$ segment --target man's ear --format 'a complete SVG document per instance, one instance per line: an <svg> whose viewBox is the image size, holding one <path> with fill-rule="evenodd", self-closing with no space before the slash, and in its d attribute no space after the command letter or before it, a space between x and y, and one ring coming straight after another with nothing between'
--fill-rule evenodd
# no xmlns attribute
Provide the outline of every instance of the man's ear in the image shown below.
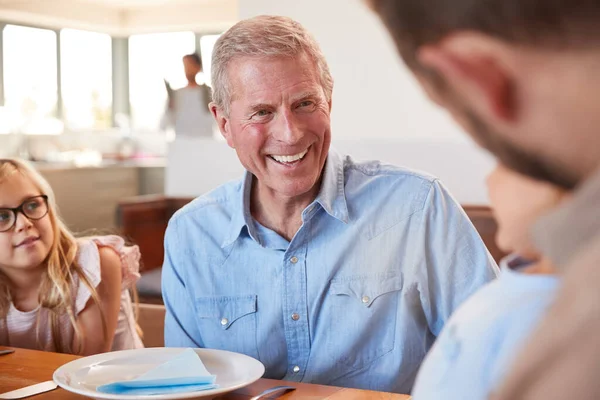
<svg viewBox="0 0 600 400"><path fill-rule="evenodd" d="M230 131L229 116L225 114L224 110L212 101L209 105L209 109L214 118L221 133L231 148L235 148L233 143L232 136Z"/></svg>
<svg viewBox="0 0 600 400"><path fill-rule="evenodd" d="M469 33L462 33L453 35L434 45L426 45L419 50L417 56L418 60L422 66L435 72L443 81L446 87L478 115L495 124L511 124L517 118L517 104L514 98L513 87L515 77L507 66L506 58L515 56L507 46L494 39L481 34ZM436 91L436 88L424 83L425 89L430 97L436 102L447 108L452 109L452 104L448 104L451 99Z"/></svg>

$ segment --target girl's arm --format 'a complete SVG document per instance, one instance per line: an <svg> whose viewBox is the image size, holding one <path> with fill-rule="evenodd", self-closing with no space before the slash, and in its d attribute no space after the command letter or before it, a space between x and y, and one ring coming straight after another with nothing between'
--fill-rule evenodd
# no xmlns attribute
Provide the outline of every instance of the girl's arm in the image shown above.
<svg viewBox="0 0 600 400"><path fill-rule="evenodd" d="M101 280L96 289L105 318L108 336L104 338L104 333L100 310L99 306L91 296L87 302L85 308L77 315L77 324L83 336L81 346L78 345L79 340L76 336L73 341L73 349L79 349L79 355L90 355L110 351L111 349L117 325L122 291L121 285L122 273L122 267L119 255L112 249L108 247L100 247L99 250L101 274Z"/></svg>

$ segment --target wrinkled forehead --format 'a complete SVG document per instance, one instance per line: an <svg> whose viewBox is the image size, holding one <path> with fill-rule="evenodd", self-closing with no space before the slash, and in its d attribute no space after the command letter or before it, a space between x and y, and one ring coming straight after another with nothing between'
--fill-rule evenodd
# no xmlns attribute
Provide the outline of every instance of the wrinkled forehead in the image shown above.
<svg viewBox="0 0 600 400"><path fill-rule="evenodd" d="M247 101L251 98L284 94L289 96L295 92L313 92L324 93L320 81L315 64L308 55L302 53L294 56L258 57L240 57L233 60L229 63L227 70L231 103L237 100Z"/></svg>

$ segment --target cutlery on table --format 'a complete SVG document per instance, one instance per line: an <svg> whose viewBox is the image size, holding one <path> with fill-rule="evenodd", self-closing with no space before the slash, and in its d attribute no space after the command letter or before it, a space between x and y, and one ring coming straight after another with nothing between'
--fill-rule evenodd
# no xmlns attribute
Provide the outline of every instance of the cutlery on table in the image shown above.
<svg viewBox="0 0 600 400"><path fill-rule="evenodd" d="M249 399L252 400L257 400L265 398L268 396L278 392L282 392L279 394L284 394L285 392L295 390L295 387L287 386L276 386L265 390L258 395L251 398Z"/></svg>
<svg viewBox="0 0 600 400"><path fill-rule="evenodd" d="M19 399L35 395L56 389L58 385L52 381L46 381L44 382L28 386L15 390L7 392L0 394L0 399L4 400L15 399Z"/></svg>

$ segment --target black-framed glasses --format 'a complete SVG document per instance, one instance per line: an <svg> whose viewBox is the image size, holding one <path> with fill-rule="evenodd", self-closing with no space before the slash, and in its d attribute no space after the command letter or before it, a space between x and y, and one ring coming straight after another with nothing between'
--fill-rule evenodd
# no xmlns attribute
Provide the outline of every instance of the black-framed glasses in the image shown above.
<svg viewBox="0 0 600 400"><path fill-rule="evenodd" d="M4 232L13 228L17 220L17 213L20 212L30 220L39 220L48 214L48 196L44 195L34 196L23 201L17 208L0 208L0 232Z"/></svg>

